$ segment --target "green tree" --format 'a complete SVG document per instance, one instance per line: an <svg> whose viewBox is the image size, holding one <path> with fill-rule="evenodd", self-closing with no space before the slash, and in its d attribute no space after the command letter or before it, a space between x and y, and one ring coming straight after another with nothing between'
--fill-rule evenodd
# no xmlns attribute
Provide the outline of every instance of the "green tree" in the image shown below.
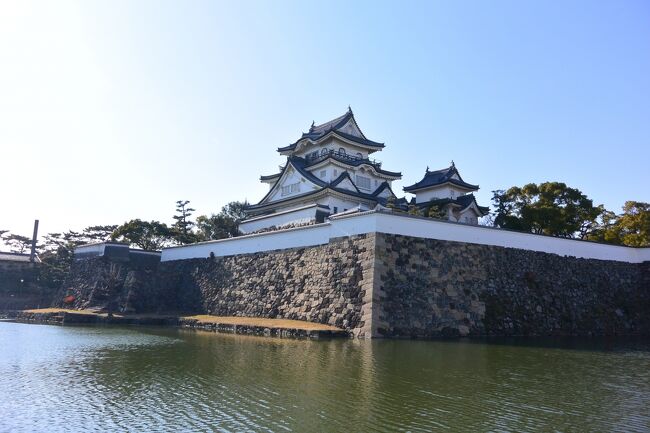
<svg viewBox="0 0 650 433"><path fill-rule="evenodd" d="M213 240L233 237L241 235L238 228L240 221L244 219L246 215L244 210L248 205L248 201L240 202L236 201L229 203L222 207L221 211L217 214L213 214L209 216L203 215L197 217L196 226L197 224L197 235L200 240Z"/></svg>
<svg viewBox="0 0 650 433"><path fill-rule="evenodd" d="M415 204L411 203L408 207L408 214L417 216L421 215L421 211L420 210Z"/></svg>
<svg viewBox="0 0 650 433"><path fill-rule="evenodd" d="M101 242L110 240L113 232L117 229L118 225L99 225L95 226L90 226L84 229L80 237L86 238L88 243L93 242Z"/></svg>
<svg viewBox="0 0 650 433"><path fill-rule="evenodd" d="M430 218L447 220L447 212L442 208L438 205L432 205L427 208L424 215Z"/></svg>
<svg viewBox="0 0 650 433"><path fill-rule="evenodd" d="M30 237L13 234L4 235L3 242L10 247L12 252L20 253L24 253L30 250L32 242L32 240Z"/></svg>
<svg viewBox="0 0 650 433"><path fill-rule="evenodd" d="M650 203L631 201L626 201L623 208L623 212L617 219L617 225L620 232L621 240L624 245L640 247L646 247L650 246Z"/></svg>
<svg viewBox="0 0 650 433"><path fill-rule="evenodd" d="M250 204L246 201L241 202L239 201L228 202L225 206L223 206L220 213L230 218L238 223L242 220L246 218L246 214L245 210Z"/></svg>
<svg viewBox="0 0 650 433"><path fill-rule="evenodd" d="M203 241L208 240L213 240L234 237L239 235L238 224L232 219L220 213L208 216L204 215L197 217L198 238Z"/></svg>
<svg viewBox="0 0 650 433"><path fill-rule="evenodd" d="M572 188L561 182L546 182L538 185L533 183L528 184L522 187L512 187L506 191L501 190L493 191L493 201L496 209L494 222L494 226L516 230L563 237L574 237L585 238L598 224L598 219L606 210L601 206L594 206L592 201L578 189Z"/></svg>
<svg viewBox="0 0 650 433"><path fill-rule="evenodd" d="M650 246L650 204L644 202L626 201L623 207L623 213L619 215L609 212L604 213L599 224L596 228L588 237L588 239L622 245L641 247L646 247Z"/></svg>
<svg viewBox="0 0 650 433"><path fill-rule="evenodd" d="M87 242L77 232L69 231L64 233L50 233L45 235L43 244L39 247L39 256L41 260L41 283L51 288L60 288L68 273L74 257L74 248Z"/></svg>
<svg viewBox="0 0 650 433"><path fill-rule="evenodd" d="M176 202L176 213L173 217L176 222L172 226L175 236L174 236L177 242L182 245L195 242L197 241L197 237L192 231L195 224L190 218L195 209L189 207L190 200L180 200Z"/></svg>
<svg viewBox="0 0 650 433"><path fill-rule="evenodd" d="M131 244L146 250L159 250L164 247L170 245L175 236L174 230L170 229L166 224L156 221L143 221L139 219L134 219L119 226L112 232L111 239Z"/></svg>

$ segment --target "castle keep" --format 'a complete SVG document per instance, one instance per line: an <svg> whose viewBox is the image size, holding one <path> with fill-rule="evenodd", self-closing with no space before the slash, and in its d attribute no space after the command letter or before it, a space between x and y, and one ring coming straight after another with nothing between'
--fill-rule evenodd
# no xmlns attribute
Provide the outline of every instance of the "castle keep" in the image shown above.
<svg viewBox="0 0 650 433"><path fill-rule="evenodd" d="M428 168L422 180L413 185L403 188L405 192L416 195L411 199L396 196L392 189L392 182L401 179L401 173L385 170L380 162L369 157L383 150L385 144L369 140L362 132L350 108L344 115L320 125L314 125L294 143L277 149L279 153L287 158L279 173L260 177L261 182L269 184L270 190L257 204L247 207L248 218L241 222L240 229L244 234L258 231L314 223L322 223L326 217L345 212L362 211L378 208L392 208L406 211L412 205L427 213L433 208L437 215L452 221L478 225L478 218L487 214L488 209L477 204L472 192L477 191L480 187L464 182L452 161L451 167L430 172Z"/></svg>
<svg viewBox="0 0 650 433"><path fill-rule="evenodd" d="M260 202L247 208L248 217L240 224L244 236L163 249L161 256L114 245L91 245L80 248L64 293L73 296L76 308L103 307L110 302L113 310L140 312L178 311L227 316L297 319L336 326L359 338L398 337L593 335L650 334L650 248L634 248L502 230L478 225L478 219L489 211L478 204L472 194L479 186L464 181L454 163L442 170L426 170L422 180L403 189L414 197L397 197L391 185L402 173L385 170L369 156L383 149L384 145L365 138L350 109L343 116L312 128L293 144L277 149L287 160L278 173L260 178L271 187ZM436 215L436 219L406 214L416 208L424 215Z"/></svg>

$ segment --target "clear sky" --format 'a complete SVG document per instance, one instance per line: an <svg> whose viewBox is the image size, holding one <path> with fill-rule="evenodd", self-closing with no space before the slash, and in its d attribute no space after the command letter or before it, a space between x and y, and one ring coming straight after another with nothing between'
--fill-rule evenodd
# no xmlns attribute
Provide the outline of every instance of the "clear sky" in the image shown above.
<svg viewBox="0 0 650 433"><path fill-rule="evenodd" d="M562 181L583 191L596 202L618 212L625 200L650 201L650 1L470 1L420 2L194 1L16 2L1 0L0 11L0 228L29 236L33 219L41 219L41 234L99 224L118 224L133 218L170 222L176 199L190 199L198 214L216 212L231 200L259 201L269 187L259 183L259 175L274 173L283 160L274 150L296 140L312 121L323 122L340 115L351 105L362 129L370 139L387 143L383 152L376 154L387 170L402 171L403 179L394 190L420 179L427 165L434 169L445 167L453 159L466 181L480 184L479 203L490 204L491 191L531 182Z"/></svg>

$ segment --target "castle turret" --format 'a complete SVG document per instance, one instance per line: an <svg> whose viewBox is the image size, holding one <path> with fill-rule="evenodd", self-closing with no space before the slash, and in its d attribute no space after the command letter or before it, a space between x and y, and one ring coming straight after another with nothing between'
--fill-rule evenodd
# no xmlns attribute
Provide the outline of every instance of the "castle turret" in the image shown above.
<svg viewBox="0 0 650 433"><path fill-rule="evenodd" d="M424 177L418 183L402 188L406 192L415 194L415 205L420 209L425 210L434 207L443 213L451 221L473 224L478 224L478 218L488 214L489 208L478 205L472 192L479 191L479 186L465 182L460 175L453 161L450 166L439 170L431 171L427 168Z"/></svg>

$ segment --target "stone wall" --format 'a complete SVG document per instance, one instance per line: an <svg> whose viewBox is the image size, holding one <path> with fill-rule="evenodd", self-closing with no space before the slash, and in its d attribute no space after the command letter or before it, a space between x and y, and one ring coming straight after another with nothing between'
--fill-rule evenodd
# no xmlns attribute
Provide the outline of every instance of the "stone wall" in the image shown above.
<svg viewBox="0 0 650 433"><path fill-rule="evenodd" d="M411 337L545 335L599 335L650 334L650 262L641 264L566 257L553 254L493 246L373 233L333 239L326 245L229 256L161 262L157 265L114 261L101 257L75 261L65 285L55 303L61 305L64 296L73 294L75 308L98 308L137 313L164 312L295 319L334 325L361 337Z"/></svg>
<svg viewBox="0 0 650 433"><path fill-rule="evenodd" d="M374 251L374 235L362 235L332 240L328 245L233 256L161 262L159 273L159 281L166 291L176 293L177 298L176 309L226 316L245 316L304 320L328 324L346 329L359 336L369 332L370 326L370 314L363 306L372 287L372 274Z"/></svg>
<svg viewBox="0 0 650 433"><path fill-rule="evenodd" d="M40 264L24 263L5 263L0 268L0 310L10 310L36 308L49 305L53 294L52 290L40 284Z"/></svg>
<svg viewBox="0 0 650 433"><path fill-rule="evenodd" d="M650 310L649 263L639 264L565 257L559 255L492 246L380 234L376 238L377 257L376 274L378 279L375 296L379 301L373 327L375 335L390 337L414 337L506 335L599 335L650 334Z"/></svg>
<svg viewBox="0 0 650 433"><path fill-rule="evenodd" d="M138 261L116 261L106 257L94 257L74 261L61 289L53 301L54 306L82 309L93 309L108 310L116 312L153 312L166 311L175 301L174 295L165 290L163 291L157 280L157 264L147 263L142 263ZM74 303L65 303L64 298L70 295L74 296Z"/></svg>

